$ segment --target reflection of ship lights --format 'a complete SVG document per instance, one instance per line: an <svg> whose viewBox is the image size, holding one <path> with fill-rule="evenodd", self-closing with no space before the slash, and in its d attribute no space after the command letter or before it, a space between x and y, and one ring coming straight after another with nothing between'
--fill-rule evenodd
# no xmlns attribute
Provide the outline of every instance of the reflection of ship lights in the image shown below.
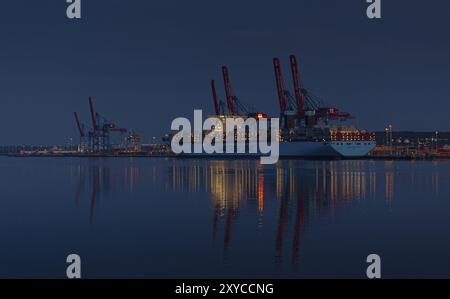
<svg viewBox="0 0 450 299"><path fill-rule="evenodd" d="M178 181L172 183L174 188L189 191L203 189L209 193L214 204L213 237L215 241L221 234L226 257L233 243L233 230L236 225L236 220L240 215L240 209L247 207L259 214L258 221L255 225L262 227L264 211L273 204L267 201L273 199L280 210L275 240L276 244L276 263L286 263L286 250L293 250L289 255L293 264L297 265L300 259L300 239L307 217L328 210L332 211L343 204L373 196L375 191L376 173L370 170L372 166L366 161L348 161L314 162L282 161L272 168L263 166L255 161L228 161L222 160L198 162L194 167L190 164L175 164L172 168L172 177ZM285 248L287 241L292 245ZM312 168L308 168L310 163L314 163Z"/></svg>
<svg viewBox="0 0 450 299"><path fill-rule="evenodd" d="M258 176L258 210L261 214L264 210L264 175L260 173Z"/></svg>
<svg viewBox="0 0 450 299"><path fill-rule="evenodd" d="M372 161L305 161L283 160L275 166L263 166L256 161L248 160L231 161L227 160L174 160L170 162L169 175L163 176L167 173L167 164L159 164L150 168L138 167L128 165L117 169L100 166L86 165L77 165L71 169L76 183L74 192L76 201L82 208L83 200L88 206L87 212L94 221L95 212L105 195L119 191L130 193L137 191L136 186L143 186L140 177L146 174L150 176L151 186L158 186L166 191L206 193L211 200L212 220L212 238L227 250L232 250L236 237L243 238L248 231L244 226L257 226L259 232L269 233L275 245L272 249L278 263L298 264L302 256L301 246L305 228L314 223L310 219L324 213L329 213L350 202L374 198L378 180L378 190L382 198L390 201L394 199L397 176L393 162L376 163ZM438 193L439 177L437 171L435 176L429 177L434 192ZM382 172L376 171L380 165L384 167Z"/></svg>

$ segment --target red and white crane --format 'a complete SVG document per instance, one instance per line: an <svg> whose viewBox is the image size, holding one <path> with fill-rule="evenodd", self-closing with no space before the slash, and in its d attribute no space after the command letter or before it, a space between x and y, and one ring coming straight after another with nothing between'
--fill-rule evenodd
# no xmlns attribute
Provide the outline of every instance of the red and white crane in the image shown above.
<svg viewBox="0 0 450 299"><path fill-rule="evenodd" d="M220 110L219 101L217 95L216 89L215 80L211 80L211 85L213 98L215 113L215 115L220 115Z"/></svg>
<svg viewBox="0 0 450 299"><path fill-rule="evenodd" d="M226 97L228 112L233 115L238 113L237 112L235 106L234 96L233 96L229 74L227 66L223 66L222 69L223 78L224 82Z"/></svg>
<svg viewBox="0 0 450 299"><path fill-rule="evenodd" d="M287 105L286 92L282 75L281 67L280 62L278 58L274 58L273 60L273 64L274 68L276 82L279 101L280 113L283 114L287 109Z"/></svg>
<svg viewBox="0 0 450 299"><path fill-rule="evenodd" d="M304 96L302 92L299 72L297 60L295 56L296 55L291 55L290 58L290 62L294 87L294 92L296 101L298 117L303 119L304 115Z"/></svg>
<svg viewBox="0 0 450 299"><path fill-rule="evenodd" d="M80 138L82 138L86 136L86 134L82 125L79 119L77 112L73 112L74 117L76 121L77 126L80 136Z"/></svg>
<svg viewBox="0 0 450 299"><path fill-rule="evenodd" d="M110 121L103 117L95 111L93 101L91 96L88 100L90 116L92 125L92 130L86 133L84 127L81 123L77 113L74 111L74 115L79 133L81 138L87 137L89 138L88 145L89 151L94 152L103 152L111 150L110 135L113 132L122 134L126 134L130 132L129 130L125 128L119 127L114 123ZM140 140L140 135L132 133L127 139Z"/></svg>

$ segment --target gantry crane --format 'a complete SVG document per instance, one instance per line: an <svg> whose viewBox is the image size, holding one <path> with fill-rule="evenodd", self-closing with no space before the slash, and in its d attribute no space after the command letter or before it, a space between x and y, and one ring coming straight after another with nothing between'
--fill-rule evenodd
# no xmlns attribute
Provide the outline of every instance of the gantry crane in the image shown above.
<svg viewBox="0 0 450 299"><path fill-rule="evenodd" d="M141 141L140 135L133 132L125 128L119 127L115 123L110 121L95 111L92 98L90 96L88 100L89 106L91 122L92 127L90 131L86 132L79 119L78 114L74 111L74 115L80 136L80 144L87 136L88 140L88 151L94 153L104 153L109 152L113 149L110 141L111 133L118 133L122 135L129 134L125 139L128 148L128 143L134 144Z"/></svg>

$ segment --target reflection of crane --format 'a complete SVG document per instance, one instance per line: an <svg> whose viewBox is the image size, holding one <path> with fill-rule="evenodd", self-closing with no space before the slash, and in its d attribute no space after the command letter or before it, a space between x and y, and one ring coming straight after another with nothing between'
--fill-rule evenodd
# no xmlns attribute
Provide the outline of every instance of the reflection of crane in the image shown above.
<svg viewBox="0 0 450 299"><path fill-rule="evenodd" d="M221 207L219 203L216 203L215 205L213 221L213 241L215 241L217 236L217 234L218 224L221 212Z"/></svg>
<svg viewBox="0 0 450 299"><path fill-rule="evenodd" d="M302 189L300 195L298 196L297 203L297 211L295 228L294 235L292 251L292 260L294 265L298 265L299 264L300 256L300 243L304 224L305 218L304 212L305 210L304 203L306 199L306 195L304 191L304 189Z"/></svg>
<svg viewBox="0 0 450 299"><path fill-rule="evenodd" d="M230 246L233 224L235 216L236 211L232 204L227 210L226 224L224 236L224 252L227 256Z"/></svg>
<svg viewBox="0 0 450 299"><path fill-rule="evenodd" d="M94 219L95 211L97 200L97 193L99 188L100 182L100 172L99 168L94 166L93 168L92 166L92 187L90 201L90 213L89 220L90 218L90 223L92 223Z"/></svg>
<svg viewBox="0 0 450 299"><path fill-rule="evenodd" d="M288 198L287 196L283 196L281 199L279 217L277 232L276 243L276 251L275 260L277 264L281 264L283 260L282 258L283 252L283 248L287 223L288 211L289 207Z"/></svg>

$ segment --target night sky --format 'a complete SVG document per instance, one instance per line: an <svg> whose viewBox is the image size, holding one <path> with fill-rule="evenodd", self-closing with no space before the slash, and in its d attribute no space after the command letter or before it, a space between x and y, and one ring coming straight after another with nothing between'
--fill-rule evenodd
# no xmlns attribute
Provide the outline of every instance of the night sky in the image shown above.
<svg viewBox="0 0 450 299"><path fill-rule="evenodd" d="M82 0L82 20L69 20L65 13L67 5L65 0L2 0L0 6L0 144L61 144L77 134L72 112L78 110L84 122L89 123L87 97L92 94L98 112L121 125L142 134L145 142L169 130L172 119L179 116L192 116L194 107L213 112L209 79L216 78L219 83L219 96L225 98L219 66L228 64L234 92L241 100L273 115L277 114L278 108L272 60L275 55L281 59L286 85L292 90L288 61L289 54L296 54L301 65L301 75L305 87L331 104L356 115L359 127L380 131L391 122L396 130L450 130L450 2L443 0L422 1L382 0L382 20L369 20L365 13L367 5L365 0L218 1Z"/></svg>

